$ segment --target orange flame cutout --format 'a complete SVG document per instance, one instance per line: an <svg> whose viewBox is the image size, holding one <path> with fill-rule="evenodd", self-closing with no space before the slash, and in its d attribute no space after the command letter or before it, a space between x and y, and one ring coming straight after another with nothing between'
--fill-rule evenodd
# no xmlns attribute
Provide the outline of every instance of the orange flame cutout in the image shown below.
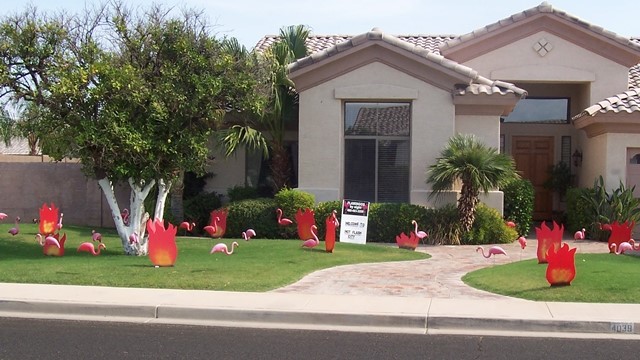
<svg viewBox="0 0 640 360"><path fill-rule="evenodd" d="M564 230L564 225L557 226L559 225L554 221L553 224L553 231L548 227L544 221L540 228L536 227L536 233L538 245L537 246L537 256L539 264L543 263L547 263L547 254L550 248L553 247L557 250L560 247Z"/></svg>
<svg viewBox="0 0 640 360"><path fill-rule="evenodd" d="M66 233L60 238L58 233L49 236L53 237L57 240L57 244L54 242L45 240L43 247L43 254L49 256L54 256L59 257L64 256L65 250L64 246L66 241Z"/></svg>
<svg viewBox="0 0 640 360"><path fill-rule="evenodd" d="M155 266L174 266L177 256L177 249L175 240L177 229L175 226L169 223L167 228L165 229L163 222L158 219L153 220L155 221L147 220L147 230L149 234L149 241L148 248L149 258Z"/></svg>
<svg viewBox="0 0 640 360"><path fill-rule="evenodd" d="M215 210L211 211L210 223L209 225L215 227L215 231L213 234L209 234L214 238L221 238L225 234L226 230L226 226L228 211L228 209L224 208L223 209ZM214 219L219 218L214 224Z"/></svg>
<svg viewBox="0 0 640 360"><path fill-rule="evenodd" d="M410 232L410 234L408 237L403 231L400 235L396 236L396 242L399 248L410 250L415 250L418 244L419 240L419 239L414 232Z"/></svg>
<svg viewBox="0 0 640 360"><path fill-rule="evenodd" d="M614 251L610 244L616 244L616 249L619 249L621 242L628 242L631 238L631 232L635 226L635 222L631 222L627 221L622 224L616 221L611 224L611 232L610 236L608 240L608 246L612 254Z"/></svg>
<svg viewBox="0 0 640 360"><path fill-rule="evenodd" d="M331 253L332 253L335 246L336 236L336 229L339 225L336 217L336 213L334 210L325 220L326 231L325 236L325 251Z"/></svg>
<svg viewBox="0 0 640 360"><path fill-rule="evenodd" d="M40 217L39 230L42 235L46 236L54 233L56 229L56 225L58 221L59 212L58 208L56 208L54 203L51 203L51 207L48 207L46 203L43 204L39 211Z"/></svg>
<svg viewBox="0 0 640 360"><path fill-rule="evenodd" d="M576 276L575 257L576 248L569 249L569 245L564 242L558 250L554 247L549 248L547 255L548 266L546 272L546 278L551 286L568 286L575 277Z"/></svg>
<svg viewBox="0 0 640 360"><path fill-rule="evenodd" d="M299 208L295 216L295 220L297 224L297 230L299 238L302 240L312 239L313 235L311 231L311 226L315 224L315 219L313 210L306 208L303 213Z"/></svg>

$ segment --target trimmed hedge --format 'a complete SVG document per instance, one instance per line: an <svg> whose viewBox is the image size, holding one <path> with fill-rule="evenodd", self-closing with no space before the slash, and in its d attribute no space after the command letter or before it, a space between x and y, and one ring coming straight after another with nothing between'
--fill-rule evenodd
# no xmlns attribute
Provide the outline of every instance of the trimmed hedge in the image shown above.
<svg viewBox="0 0 640 360"><path fill-rule="evenodd" d="M427 208L417 205L402 203L371 203L369 209L369 214L367 234L367 242L379 242L394 243L396 236L403 232L408 235L413 229L412 220L416 220L420 227L420 229L428 232L428 229L423 229L427 221Z"/></svg>
<svg viewBox="0 0 640 360"><path fill-rule="evenodd" d="M502 189L504 196L504 219L507 221L512 221L516 223L516 229L519 235L527 236L530 232L533 219L533 215L535 194L534 188L530 181L525 179L515 179L506 184Z"/></svg>
<svg viewBox="0 0 640 360"><path fill-rule="evenodd" d="M475 245L499 243L510 243L518 238L518 234L516 230L505 225L504 221L497 210L488 207L480 202L476 208L475 220L471 230L467 233L462 233L462 244L467 245Z"/></svg>
<svg viewBox="0 0 640 360"><path fill-rule="evenodd" d="M283 238L282 233L282 229L277 224L275 211L277 207L274 199L266 198L261 198L257 199L247 199L227 204L228 211L227 220L227 226L224 238L242 238L241 233L249 228L255 229L256 234L256 238Z"/></svg>

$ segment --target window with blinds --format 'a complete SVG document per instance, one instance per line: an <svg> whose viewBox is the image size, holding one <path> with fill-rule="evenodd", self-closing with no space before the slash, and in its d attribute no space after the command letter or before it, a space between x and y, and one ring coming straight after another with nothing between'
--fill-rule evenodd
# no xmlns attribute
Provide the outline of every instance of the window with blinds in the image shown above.
<svg viewBox="0 0 640 360"><path fill-rule="evenodd" d="M409 103L380 103L346 102L344 108L345 162L344 197L348 198L374 202L409 202L410 129L411 109Z"/></svg>
<svg viewBox="0 0 640 360"><path fill-rule="evenodd" d="M571 149L571 136L562 136L561 139L561 161L570 166L572 164L571 159L572 154Z"/></svg>

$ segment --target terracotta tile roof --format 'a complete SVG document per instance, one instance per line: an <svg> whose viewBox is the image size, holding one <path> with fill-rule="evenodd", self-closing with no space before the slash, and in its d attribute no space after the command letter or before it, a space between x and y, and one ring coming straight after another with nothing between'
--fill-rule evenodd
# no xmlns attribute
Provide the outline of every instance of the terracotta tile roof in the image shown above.
<svg viewBox="0 0 640 360"><path fill-rule="evenodd" d="M594 116L600 113L619 113L623 112L630 113L640 112L640 88L632 89L620 94L605 99L587 108L571 119L575 120L584 116Z"/></svg>
<svg viewBox="0 0 640 360"><path fill-rule="evenodd" d="M442 43L441 50L453 47L495 30L523 20L539 14L546 13L552 14L603 36L625 46L628 46L640 51L640 44L632 41L625 37L618 35L599 26L590 23L577 17L555 8L547 2L544 2L535 7L513 15L509 17L466 34L459 36L452 40Z"/></svg>
<svg viewBox="0 0 640 360"><path fill-rule="evenodd" d="M27 140L23 138L12 138L10 146L5 146L4 142L0 140L0 154L11 155L25 155L29 154L30 149Z"/></svg>
<svg viewBox="0 0 640 360"><path fill-rule="evenodd" d="M439 54L439 47L445 42L455 38L455 35L395 35L398 39L438 54ZM307 42L307 47L309 54L325 50L335 45L349 40L355 36L352 35L309 35ZM259 40L254 49L259 52L264 52L274 43L278 40L278 35L268 35Z"/></svg>
<svg viewBox="0 0 640 360"><path fill-rule="evenodd" d="M526 95L526 91L512 84L500 81L494 81L479 75L475 70L444 57L435 52L414 44L410 43L392 35L386 34L375 28L369 32L355 36L337 43L323 50L315 52L290 64L289 71L293 72L355 47L367 41L381 41L416 55L470 79L470 85L465 88L457 89L457 95L473 94L473 95L498 93L504 95L510 93L514 93L521 97ZM414 37L413 42L418 42L418 37ZM424 41L423 44L432 44L428 41Z"/></svg>
<svg viewBox="0 0 640 360"><path fill-rule="evenodd" d="M410 113L410 106L401 105L399 106L377 107L363 107L359 110L353 126L349 131L349 135L358 134L372 134L390 136L405 136L409 135ZM379 119L385 119L385 121L379 121Z"/></svg>

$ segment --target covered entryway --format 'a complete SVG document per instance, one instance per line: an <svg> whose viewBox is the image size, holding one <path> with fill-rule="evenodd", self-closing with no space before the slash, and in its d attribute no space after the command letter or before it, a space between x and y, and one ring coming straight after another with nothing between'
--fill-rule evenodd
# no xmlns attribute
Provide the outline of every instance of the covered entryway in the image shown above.
<svg viewBox="0 0 640 360"><path fill-rule="evenodd" d="M635 186L634 195L636 197L640 197L640 148L627 148L627 176L626 183L627 187L632 188L630 187Z"/></svg>
<svg viewBox="0 0 640 360"><path fill-rule="evenodd" d="M535 195L533 219L537 221L552 219L552 195L551 191L545 188L544 184L548 177L548 170L553 164L554 144L553 137L521 136L514 136L512 142L512 155L516 163L516 168L522 177L531 181L535 191Z"/></svg>

